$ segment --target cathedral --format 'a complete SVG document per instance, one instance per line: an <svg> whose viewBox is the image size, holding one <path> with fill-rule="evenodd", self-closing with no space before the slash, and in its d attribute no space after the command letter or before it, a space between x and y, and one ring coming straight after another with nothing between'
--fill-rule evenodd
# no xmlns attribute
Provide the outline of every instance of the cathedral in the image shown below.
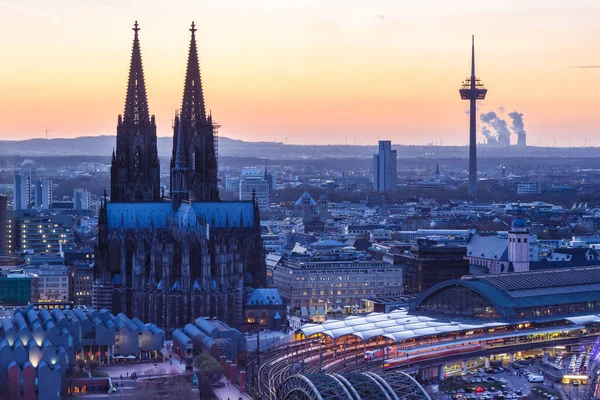
<svg viewBox="0 0 600 400"><path fill-rule="evenodd" d="M149 113L139 39L139 28L136 21L124 113L118 117L116 148L112 153L110 202L105 192L100 209L95 271L95 288L101 288L105 298L104 306L110 307L115 315L122 312L130 317L153 323L169 332L202 316L222 320L234 327L242 328L244 306L250 288L265 286L266 274L257 200L226 202L219 200L217 172L216 127L211 115L206 112L193 22L181 109L174 122L173 146L170 164L170 189L168 197L161 189L155 117ZM95 289L98 305L101 293Z"/></svg>

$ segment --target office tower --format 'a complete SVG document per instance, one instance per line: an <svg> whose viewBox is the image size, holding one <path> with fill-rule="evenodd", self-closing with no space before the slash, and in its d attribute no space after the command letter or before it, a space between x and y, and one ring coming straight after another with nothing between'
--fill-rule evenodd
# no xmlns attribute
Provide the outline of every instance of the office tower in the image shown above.
<svg viewBox="0 0 600 400"><path fill-rule="evenodd" d="M18 172L15 172L14 177L14 186L13 184L14 198L13 200L14 204L14 210L24 210L30 208L31 202L31 175L22 175Z"/></svg>
<svg viewBox="0 0 600 400"><path fill-rule="evenodd" d="M48 209L52 208L52 181L47 179L37 178L33 190L33 204L36 208L43 209Z"/></svg>
<svg viewBox="0 0 600 400"><path fill-rule="evenodd" d="M262 211L268 211L270 206L269 183L265 180L260 177L248 177L240 179L240 193L239 200L243 201L254 200L258 203L259 209Z"/></svg>
<svg viewBox="0 0 600 400"><path fill-rule="evenodd" d="M469 172L468 195L470 199L477 199L477 161L476 138L477 129L476 120L477 116L476 101L485 99L487 91L482 82L476 78L475 71L475 62L474 35L472 38L472 55L471 76L464 81L460 90L461 99L470 101L470 128L469 151Z"/></svg>
<svg viewBox="0 0 600 400"><path fill-rule="evenodd" d="M0 255L8 254L8 242L7 237L8 233L7 216L7 197L0 194Z"/></svg>
<svg viewBox="0 0 600 400"><path fill-rule="evenodd" d="M396 189L397 171L396 167L397 163L397 151L391 149L391 141L379 141L379 153L373 156L373 190L377 192L389 192Z"/></svg>
<svg viewBox="0 0 600 400"><path fill-rule="evenodd" d="M91 196L91 192L85 189L74 189L73 200L73 209L78 210L88 210L92 207Z"/></svg>

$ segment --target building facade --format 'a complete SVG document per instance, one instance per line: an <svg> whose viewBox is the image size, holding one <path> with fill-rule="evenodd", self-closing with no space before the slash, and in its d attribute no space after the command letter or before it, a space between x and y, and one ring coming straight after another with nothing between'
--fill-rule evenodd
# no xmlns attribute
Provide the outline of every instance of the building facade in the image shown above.
<svg viewBox="0 0 600 400"><path fill-rule="evenodd" d="M74 189L73 200L73 209L78 210L88 210L92 208L91 192L85 189Z"/></svg>
<svg viewBox="0 0 600 400"><path fill-rule="evenodd" d="M94 275L93 266L83 263L78 263L70 267L70 287L71 299L76 306L92 306L92 288Z"/></svg>
<svg viewBox="0 0 600 400"><path fill-rule="evenodd" d="M18 238L18 241L12 241L16 251L25 252L40 253L47 252L59 252L60 248L74 243L74 231L55 221L50 216L46 216L33 212L19 215L14 223L13 232L17 233L11 236Z"/></svg>
<svg viewBox="0 0 600 400"><path fill-rule="evenodd" d="M410 251L402 254L397 262L403 265L403 279L405 288L412 292L419 292L429 288L441 282L451 279L458 279L469 273L469 262L465 259L466 251L466 247L453 245L438 245L434 243L429 243L425 240L421 240L416 244L411 246Z"/></svg>
<svg viewBox="0 0 600 400"><path fill-rule="evenodd" d="M397 154L396 150L392 150L391 141L379 141L379 150L378 154L373 155L373 191L378 192L389 192L396 189L397 173Z"/></svg>
<svg viewBox="0 0 600 400"><path fill-rule="evenodd" d="M7 210L7 196L0 194L0 255L6 255L9 251L8 233L9 231L8 225Z"/></svg>
<svg viewBox="0 0 600 400"><path fill-rule="evenodd" d="M255 198L261 211L269 211L270 202L269 183L261 177L256 178L254 177L245 177L240 179L239 194L240 192L239 200L244 201L249 201Z"/></svg>
<svg viewBox="0 0 600 400"><path fill-rule="evenodd" d="M22 175L18 172L15 172L14 176L13 187L14 192L13 198L14 210L22 210L30 208L31 202L31 174L27 175L27 174Z"/></svg>
<svg viewBox="0 0 600 400"><path fill-rule="evenodd" d="M346 311L361 308L361 300L369 298L396 297L402 295L402 268L398 266L392 266L384 262L371 260L347 259L331 256L324 260L317 257L290 257L284 259L273 271L273 286L279 289L281 296L288 306L290 313L295 313L305 317L324 316L328 309L342 310Z"/></svg>
<svg viewBox="0 0 600 400"><path fill-rule="evenodd" d="M37 178L33 190L33 204L35 208L48 210L52 208L52 182L53 181L41 178Z"/></svg>
<svg viewBox="0 0 600 400"><path fill-rule="evenodd" d="M243 307L248 287L258 287L266 283L266 271L260 230L259 209L256 201L220 202L217 182L216 125L205 109L193 23L182 106L179 116L175 117L170 180L170 198L160 194L154 116L150 117L142 68L138 28L136 24L124 115L118 119L117 146L111 171L111 202L105 195L101 202L92 302L106 302L105 292L113 288L111 309L113 313L121 312L153 323L170 333L197 317L215 317L237 328L243 326Z"/></svg>

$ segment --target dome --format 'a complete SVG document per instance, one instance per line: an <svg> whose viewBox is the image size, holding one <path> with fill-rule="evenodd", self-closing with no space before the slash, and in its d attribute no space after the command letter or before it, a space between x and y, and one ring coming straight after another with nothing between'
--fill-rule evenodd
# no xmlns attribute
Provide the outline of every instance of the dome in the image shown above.
<svg viewBox="0 0 600 400"><path fill-rule="evenodd" d="M524 229L527 227L526 222L523 218L519 217L518 217L514 219L512 223L512 229Z"/></svg>
<svg viewBox="0 0 600 400"><path fill-rule="evenodd" d="M302 174L307 175L315 175L316 173L316 169L311 165L305 165L302 170Z"/></svg>

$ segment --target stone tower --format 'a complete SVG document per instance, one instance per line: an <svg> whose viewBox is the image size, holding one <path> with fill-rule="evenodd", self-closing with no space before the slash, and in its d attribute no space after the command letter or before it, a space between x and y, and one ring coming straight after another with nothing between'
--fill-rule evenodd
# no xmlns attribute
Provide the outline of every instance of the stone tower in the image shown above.
<svg viewBox="0 0 600 400"><path fill-rule="evenodd" d="M155 118L149 114L138 33L140 29L136 21L133 30L135 31L124 113L118 117L116 152L113 150L111 169L111 202L145 202L156 201L160 199L160 168L157 147L157 142Z"/></svg>

